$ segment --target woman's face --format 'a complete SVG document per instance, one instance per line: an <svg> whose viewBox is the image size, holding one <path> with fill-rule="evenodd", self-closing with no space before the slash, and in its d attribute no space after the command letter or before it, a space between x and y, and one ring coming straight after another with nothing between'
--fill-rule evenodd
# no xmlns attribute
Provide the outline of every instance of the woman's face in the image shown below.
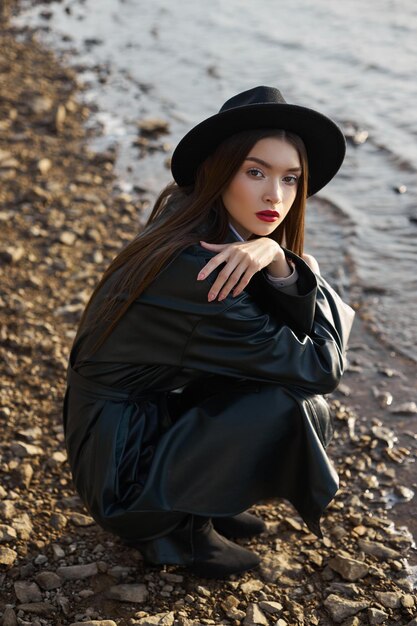
<svg viewBox="0 0 417 626"><path fill-rule="evenodd" d="M256 143L249 153L223 194L222 199L225 207L229 214L230 222L245 240L252 234L260 236L269 236L285 218L291 207L296 197L298 184L301 174L301 162L296 148L285 140L273 137L262 139Z"/></svg>

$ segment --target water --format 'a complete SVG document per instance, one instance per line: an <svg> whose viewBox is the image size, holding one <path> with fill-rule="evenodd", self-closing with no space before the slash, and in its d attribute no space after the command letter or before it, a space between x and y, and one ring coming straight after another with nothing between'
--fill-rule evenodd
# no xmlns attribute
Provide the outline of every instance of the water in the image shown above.
<svg viewBox="0 0 417 626"><path fill-rule="evenodd" d="M417 4L412 0L370 0L349 0L345 2L297 0L282 2L278 0L212 0L209 4L190 0L145 2L141 0L67 0L26 8L18 22L47 26L41 34L47 43L66 51L68 61L85 67L81 77L89 86L86 96L100 107L96 118L104 125L105 141L119 145L118 173L126 190L137 184L148 189L151 200L170 177L160 152L140 160L138 149L131 145L137 135L136 121L142 117L159 116L169 120L171 133L167 140L174 146L190 127L216 111L227 97L261 83L279 87L288 101L318 109L342 124L351 123L370 132L368 141L360 146L349 145L346 161L339 175L319 195L323 202L310 201L307 249L317 255L325 275L330 275L347 294L360 291L390 343L414 358L417 333L417 176L417 82L415 78L417 63ZM48 21L38 16L42 10L53 13ZM393 189L403 184L408 192L400 195Z"/></svg>

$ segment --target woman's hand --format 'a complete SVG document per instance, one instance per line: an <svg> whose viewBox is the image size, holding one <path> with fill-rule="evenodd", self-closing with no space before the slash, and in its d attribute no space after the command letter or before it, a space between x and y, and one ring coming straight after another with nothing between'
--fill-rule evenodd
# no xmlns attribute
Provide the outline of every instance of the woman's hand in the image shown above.
<svg viewBox="0 0 417 626"><path fill-rule="evenodd" d="M248 284L255 273L272 263L276 264L281 262L283 267L287 267L284 253L280 245L272 239L265 237L243 242L236 242L225 244L214 244L201 241L201 245L207 249L218 253L205 265L197 276L197 280L205 280L219 265L224 264L208 294L208 300L212 301L218 296L219 301L224 300L233 288L233 296L239 295Z"/></svg>

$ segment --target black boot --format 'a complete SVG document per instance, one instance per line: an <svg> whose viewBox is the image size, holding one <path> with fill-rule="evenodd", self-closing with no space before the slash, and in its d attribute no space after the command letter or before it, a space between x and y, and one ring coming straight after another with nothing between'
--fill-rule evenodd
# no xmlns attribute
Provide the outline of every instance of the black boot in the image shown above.
<svg viewBox="0 0 417 626"><path fill-rule="evenodd" d="M247 512L242 512L244 513L229 517L220 517L212 518L214 529L223 536L229 538L249 538L265 532L266 526L264 522L258 517Z"/></svg>
<svg viewBox="0 0 417 626"><path fill-rule="evenodd" d="M150 541L136 544L146 562L153 565L166 564L172 564L183 565L196 575L207 578L217 578L222 579L234 574L238 574L257 567L261 561L257 555L219 535L214 529L210 519L197 516L189 516L187 522L166 536Z"/></svg>

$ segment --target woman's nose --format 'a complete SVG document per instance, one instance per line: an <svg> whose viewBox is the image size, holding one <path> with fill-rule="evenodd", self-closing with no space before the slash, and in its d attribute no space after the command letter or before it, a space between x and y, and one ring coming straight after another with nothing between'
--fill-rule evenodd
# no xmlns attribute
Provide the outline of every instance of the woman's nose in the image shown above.
<svg viewBox="0 0 417 626"><path fill-rule="evenodd" d="M282 190L279 182L272 182L268 187L264 195L265 201L271 204L278 204L282 202Z"/></svg>

